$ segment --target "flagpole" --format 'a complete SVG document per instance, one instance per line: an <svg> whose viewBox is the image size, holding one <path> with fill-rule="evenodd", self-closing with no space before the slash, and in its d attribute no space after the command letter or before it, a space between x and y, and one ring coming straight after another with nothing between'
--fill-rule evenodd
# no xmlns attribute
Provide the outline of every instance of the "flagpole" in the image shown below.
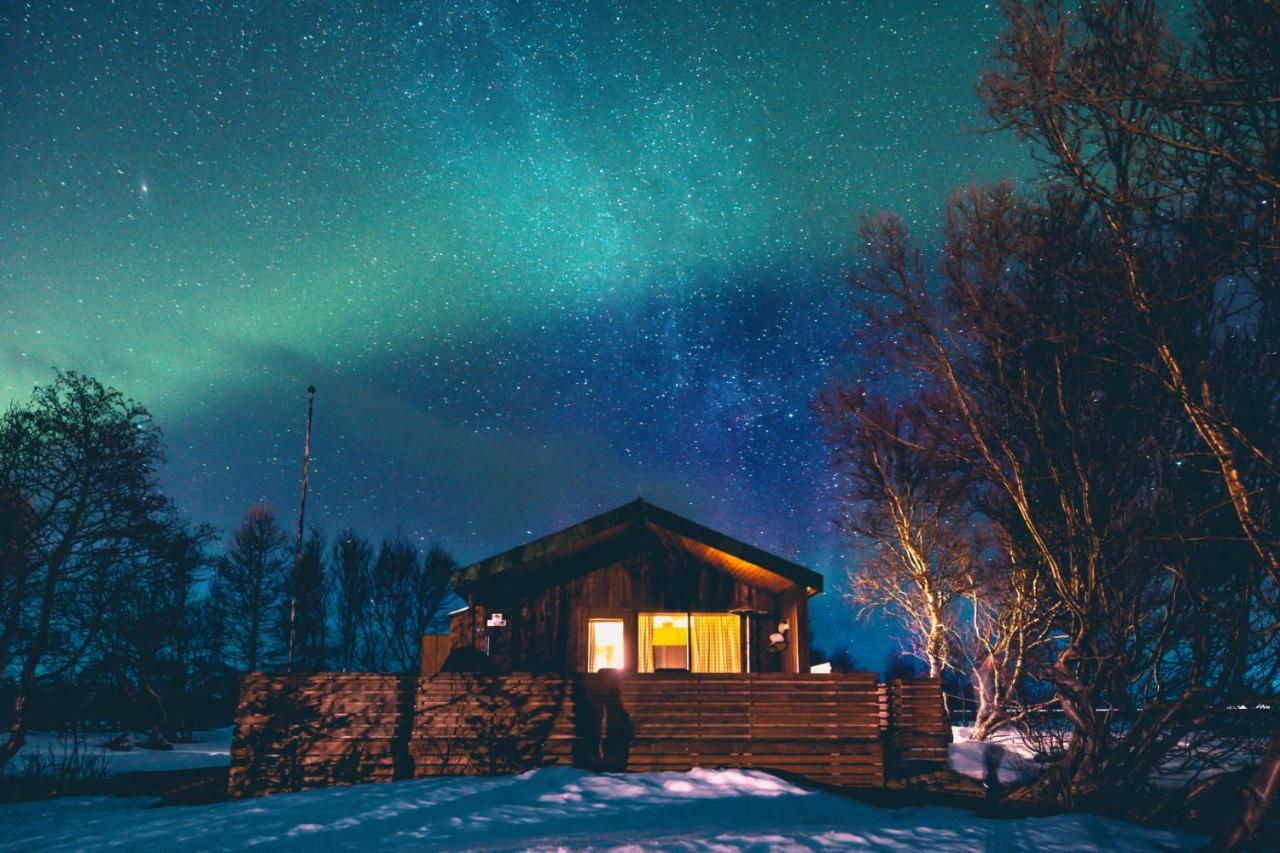
<svg viewBox="0 0 1280 853"><path fill-rule="evenodd" d="M315 386L309 385L303 460L296 538L295 558L290 589L290 615L287 671L292 674L296 639L297 587L302 557L304 529L304 518L309 466L310 444Z"/></svg>

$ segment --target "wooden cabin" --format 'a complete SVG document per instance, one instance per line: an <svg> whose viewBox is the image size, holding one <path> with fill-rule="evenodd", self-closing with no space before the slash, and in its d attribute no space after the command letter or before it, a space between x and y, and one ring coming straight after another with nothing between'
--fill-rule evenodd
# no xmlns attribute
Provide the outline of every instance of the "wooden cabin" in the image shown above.
<svg viewBox="0 0 1280 853"><path fill-rule="evenodd" d="M823 590L822 575L639 499L565 529L463 568L455 578L455 589L468 606L451 614L450 645L454 651L472 647L485 653L499 672L590 673L611 670L632 673L809 673L808 599Z"/></svg>
<svg viewBox="0 0 1280 853"><path fill-rule="evenodd" d="M424 637L422 676L377 673L247 674L242 682L228 789L234 797L342 783L449 775L517 772L556 764L612 771L669 771L698 766L764 769L840 786L880 786L901 768L945 762L949 732L937 679L879 685L873 673L809 674L807 599L822 590L822 576L651 504L637 501L467 567L457 574L454 585L468 606L451 614L451 634Z"/></svg>

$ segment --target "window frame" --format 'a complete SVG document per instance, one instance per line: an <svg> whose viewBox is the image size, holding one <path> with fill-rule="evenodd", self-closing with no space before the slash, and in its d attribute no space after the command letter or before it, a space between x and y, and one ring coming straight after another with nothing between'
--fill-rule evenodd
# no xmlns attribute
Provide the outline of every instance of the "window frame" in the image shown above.
<svg viewBox="0 0 1280 853"><path fill-rule="evenodd" d="M586 661L585 671L589 674L613 671L621 672L628 670L629 657L627 653L629 642L627 627L627 620L624 615L604 614L592 614L588 616L586 627ZM595 669L595 649L590 643L591 631L591 624L598 622L618 623L620 630L620 665L614 668Z"/></svg>
<svg viewBox="0 0 1280 853"><path fill-rule="evenodd" d="M693 637L693 622L699 616L738 616L738 632L739 636L737 668L736 672L743 673L748 671L747 653L745 645L742 640L744 628L744 620L741 613L730 611L708 611L690 610L686 611L666 610L637 611L635 613L635 654L634 671L640 673L640 662L643 656L639 638L641 634L639 623L646 617L653 619L660 616L684 616L686 620L685 631L685 655L686 665L684 669L669 669L659 670L655 663L653 670L647 674L655 674L661 672L687 672L691 674L700 674L694 670L694 660L692 643ZM655 624L650 631L657 629Z"/></svg>

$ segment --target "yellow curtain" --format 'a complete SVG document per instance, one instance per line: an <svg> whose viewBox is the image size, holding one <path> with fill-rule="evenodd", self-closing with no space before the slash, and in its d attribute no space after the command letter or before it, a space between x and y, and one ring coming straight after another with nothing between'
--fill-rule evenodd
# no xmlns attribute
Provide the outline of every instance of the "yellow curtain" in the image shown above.
<svg viewBox="0 0 1280 853"><path fill-rule="evenodd" d="M735 614L693 614L691 620L692 671L702 673L735 673L741 671L740 618Z"/></svg>
<svg viewBox="0 0 1280 853"><path fill-rule="evenodd" d="M640 613L638 619L638 638L637 671L643 673L654 673L653 638L654 615L650 613Z"/></svg>
<svg viewBox="0 0 1280 853"><path fill-rule="evenodd" d="M596 626L596 620L589 620L588 625L587 664L586 668L588 672L596 672L595 659L595 651L597 647Z"/></svg>

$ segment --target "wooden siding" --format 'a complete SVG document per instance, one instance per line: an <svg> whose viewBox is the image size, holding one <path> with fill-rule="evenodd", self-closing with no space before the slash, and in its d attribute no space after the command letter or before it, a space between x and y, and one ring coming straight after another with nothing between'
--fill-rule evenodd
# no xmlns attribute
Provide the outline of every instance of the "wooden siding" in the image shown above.
<svg viewBox="0 0 1280 853"><path fill-rule="evenodd" d="M421 643L420 673L426 675L440 672L452 648L452 639L451 634L424 634Z"/></svg>
<svg viewBox="0 0 1280 853"><path fill-rule="evenodd" d="M640 612L725 612L749 610L760 611L751 645L754 671L807 672L809 658L806 638L808 595L798 587L774 594L685 555L643 553L542 588L511 588L473 601L470 609L452 617L453 647L472 645L486 651L484 613L502 612L509 625L493 632L487 650L500 671L573 673L586 669L588 624L591 618L624 618L628 671L635 671L636 618ZM768 636L777 622L785 620L791 624L788 649L778 655L763 652Z"/></svg>
<svg viewBox="0 0 1280 853"><path fill-rule="evenodd" d="M525 673L494 676L443 673L426 677L338 674L311 676L245 676L232 751L230 792L242 796L360 781L380 781L436 775L502 773L549 765L572 765L596 769L637 771L712 766L755 768L791 773L825 783L856 786L882 785L886 770L878 688L873 674L801 675L542 675Z"/></svg>
<svg viewBox="0 0 1280 853"><path fill-rule="evenodd" d="M636 671L635 616L642 612L708 613L749 612L758 614L751 639L751 672L808 673L809 654L807 630L808 597L823 591L822 575L639 500L461 569L454 577L454 589L468 601L468 613L452 618L453 647L476 646L487 653L498 671L570 674L587 670L588 621L593 618L623 618L626 623L627 671ZM768 634L783 620L791 625L789 648L777 653L763 651ZM484 628L482 612L502 612L508 624L491 631Z"/></svg>

